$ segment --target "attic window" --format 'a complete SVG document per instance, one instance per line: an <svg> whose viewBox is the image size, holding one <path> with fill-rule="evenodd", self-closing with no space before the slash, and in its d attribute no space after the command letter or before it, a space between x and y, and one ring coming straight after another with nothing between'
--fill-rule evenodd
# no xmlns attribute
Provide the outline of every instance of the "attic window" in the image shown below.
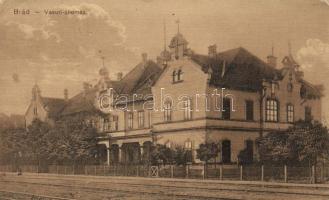
<svg viewBox="0 0 329 200"><path fill-rule="evenodd" d="M172 74L173 78L173 83L177 83L183 81L183 73L181 69L177 69L179 70L174 70Z"/></svg>
<svg viewBox="0 0 329 200"><path fill-rule="evenodd" d="M183 80L183 73L181 69L179 69L177 75L177 81L179 81Z"/></svg>
<svg viewBox="0 0 329 200"><path fill-rule="evenodd" d="M293 90L293 84L292 83L288 83L287 88L288 92L292 92Z"/></svg>

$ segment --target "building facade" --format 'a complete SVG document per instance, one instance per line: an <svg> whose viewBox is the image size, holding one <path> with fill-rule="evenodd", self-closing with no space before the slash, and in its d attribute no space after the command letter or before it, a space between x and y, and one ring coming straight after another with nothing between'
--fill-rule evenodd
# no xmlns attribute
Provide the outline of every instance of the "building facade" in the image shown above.
<svg viewBox="0 0 329 200"><path fill-rule="evenodd" d="M163 144L171 148L180 146L191 151L193 162L199 162L196 158L196 150L201 143L216 142L221 148L217 161L225 164L236 163L239 152L245 148L249 151L253 159L257 159L257 151L255 141L258 137L271 131L287 129L294 122L300 120L321 120L321 90L319 86L312 85L303 79L303 73L291 55L283 58L281 68L277 64L277 58L273 55L268 56L267 61L263 61L242 47L222 52L217 52L216 45L210 45L208 55L199 55L188 48L188 43L181 33L177 33L171 40L168 52L165 48L155 62L148 59L146 54L142 54L142 61L126 75L119 74L116 81L109 80L106 68L100 70L100 81L94 86L86 86L83 92L70 99L64 100L59 111L55 113L56 119L72 116L80 115L94 125L99 131L99 144L107 146L107 164L119 162L128 163L138 163L147 154L151 144ZM47 107L36 102L38 98L33 96L31 104L26 114L26 121L28 125L34 117L45 119L53 112L47 109L39 111L40 117L34 113L35 107Z"/></svg>

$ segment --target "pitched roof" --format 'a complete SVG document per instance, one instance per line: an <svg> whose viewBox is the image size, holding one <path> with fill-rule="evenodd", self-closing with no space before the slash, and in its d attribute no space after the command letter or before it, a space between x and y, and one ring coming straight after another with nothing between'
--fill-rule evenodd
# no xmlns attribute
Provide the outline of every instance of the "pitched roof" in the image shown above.
<svg viewBox="0 0 329 200"><path fill-rule="evenodd" d="M300 81L302 84L301 94L302 98L312 99L319 98L323 96L323 85L314 85L305 80L301 79Z"/></svg>
<svg viewBox="0 0 329 200"><path fill-rule="evenodd" d="M213 57L201 55L194 54L191 58L197 63L202 66L203 71L207 72L210 67L213 73L210 83L216 86L235 89L256 91L260 89L261 85L263 79L272 79L276 76L280 76L279 70L272 67L252 54L248 51L241 47L234 49L230 50L219 53Z"/></svg>
<svg viewBox="0 0 329 200"><path fill-rule="evenodd" d="M277 69L269 65L245 49L241 47L239 48L233 49L219 53L213 57L203 55L193 54L191 57L195 62L202 66L202 70L207 73L210 67L213 73L210 84L227 88L252 91L257 91L261 88L263 80L282 79L283 77L282 72L281 74L282 69ZM298 80L301 82L305 89L306 94L303 98L318 98L322 96L322 92L321 86L317 86L310 83L302 79ZM284 58L294 65L298 65L296 61L291 56L287 56Z"/></svg>
<svg viewBox="0 0 329 200"><path fill-rule="evenodd" d="M131 70L121 81L121 83L122 87L120 92L118 93L125 94L131 94L135 92L141 88L147 86L149 83L154 81L158 78L160 73L162 72L162 68L154 62L151 60L149 60L145 63L140 63Z"/></svg>
<svg viewBox="0 0 329 200"><path fill-rule="evenodd" d="M61 115L68 115L77 113L82 112L97 112L97 108L94 105L95 100L97 92L97 90L96 88L92 88L85 91L81 92L75 96L70 99L69 100L66 105L63 109L61 113Z"/></svg>
<svg viewBox="0 0 329 200"><path fill-rule="evenodd" d="M53 118L59 117L58 116L64 107L66 102L65 101L64 99L56 98L45 97L41 97L41 100L44 107L47 111L48 113L48 117Z"/></svg>

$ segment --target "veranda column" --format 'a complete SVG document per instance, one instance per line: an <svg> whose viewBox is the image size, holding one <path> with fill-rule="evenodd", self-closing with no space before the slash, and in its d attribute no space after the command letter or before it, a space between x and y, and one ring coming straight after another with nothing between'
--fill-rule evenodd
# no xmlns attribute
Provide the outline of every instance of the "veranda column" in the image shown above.
<svg viewBox="0 0 329 200"><path fill-rule="evenodd" d="M107 149L107 165L110 165L110 157L111 151L109 147Z"/></svg>
<svg viewBox="0 0 329 200"><path fill-rule="evenodd" d="M144 150L144 146L142 145L140 145L140 161L144 160L143 159Z"/></svg>
<svg viewBox="0 0 329 200"><path fill-rule="evenodd" d="M119 145L118 150L118 162L121 163L122 161L122 147L123 146Z"/></svg>

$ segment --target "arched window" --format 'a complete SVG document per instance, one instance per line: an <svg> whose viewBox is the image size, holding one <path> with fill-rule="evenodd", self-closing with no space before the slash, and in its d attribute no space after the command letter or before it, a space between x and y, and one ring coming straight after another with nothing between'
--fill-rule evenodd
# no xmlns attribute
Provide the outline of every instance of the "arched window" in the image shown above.
<svg viewBox="0 0 329 200"><path fill-rule="evenodd" d="M277 122L278 120L278 101L274 99L268 99L266 102L266 121L273 122Z"/></svg>
<svg viewBox="0 0 329 200"><path fill-rule="evenodd" d="M172 103L170 102L165 102L164 107L164 121L165 121L167 122L172 120Z"/></svg>
<svg viewBox="0 0 329 200"><path fill-rule="evenodd" d="M183 80L183 73L181 69L179 69L177 73L177 81L179 81Z"/></svg>
<svg viewBox="0 0 329 200"><path fill-rule="evenodd" d="M183 108L184 112L184 119L187 120L191 120L192 116L191 100L192 99L187 99L186 102L185 100L183 106L185 107Z"/></svg>
<svg viewBox="0 0 329 200"><path fill-rule="evenodd" d="M293 84L292 83L288 83L287 86L287 90L288 92L292 92L293 90Z"/></svg>
<svg viewBox="0 0 329 200"><path fill-rule="evenodd" d="M294 122L294 106L291 104L287 104L287 122L292 123Z"/></svg>
<svg viewBox="0 0 329 200"><path fill-rule="evenodd" d="M222 162L225 163L230 163L231 161L231 141L229 140L223 140L222 143Z"/></svg>
<svg viewBox="0 0 329 200"><path fill-rule="evenodd" d="M174 84L177 80L177 73L175 69L172 74L172 81Z"/></svg>

